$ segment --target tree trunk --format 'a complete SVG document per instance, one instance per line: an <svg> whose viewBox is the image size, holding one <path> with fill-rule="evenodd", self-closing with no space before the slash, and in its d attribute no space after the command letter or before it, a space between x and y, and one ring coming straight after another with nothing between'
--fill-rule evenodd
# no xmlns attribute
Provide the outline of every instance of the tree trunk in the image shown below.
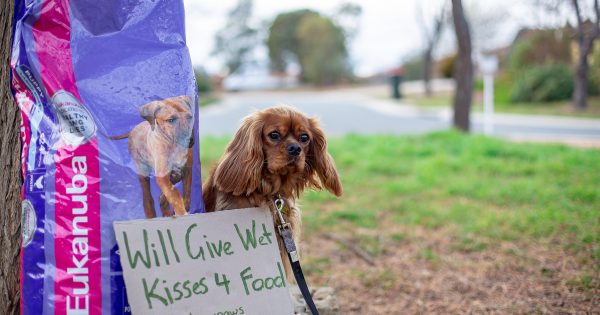
<svg viewBox="0 0 600 315"><path fill-rule="evenodd" d="M435 16L433 27L430 33L424 20L422 10L419 10L417 17L420 17L419 21L426 40L426 46L423 52L423 76L425 95L429 98L433 93L431 83L433 68L433 53L440 39L446 20L446 6L444 5L438 15ZM422 8L419 5L418 8Z"/></svg>
<svg viewBox="0 0 600 315"><path fill-rule="evenodd" d="M585 110L587 106L587 99L588 79L589 65L587 55L588 57L588 52L582 50L586 49L580 46L580 54L578 63L574 78L574 84L573 103L576 110Z"/></svg>
<svg viewBox="0 0 600 315"><path fill-rule="evenodd" d="M472 49L471 36L468 23L465 16L461 0L452 0L452 8L454 25L458 46L458 53L454 70L454 74L456 85L453 105L454 111L453 123L455 127L468 132L470 128L470 121L469 117L473 91L473 76Z"/></svg>
<svg viewBox="0 0 600 315"><path fill-rule="evenodd" d="M1 252L0 259L0 314L19 314L19 258L21 237L20 232L21 197L21 182L19 153L20 149L19 131L20 115L11 95L10 84L10 59L13 10L14 1L1 1L0 6L0 54L1 58L0 71L0 162L2 173L0 184L0 248Z"/></svg>
<svg viewBox="0 0 600 315"><path fill-rule="evenodd" d="M423 78L425 91L425 95L429 98L432 94L431 82L432 72L432 66L433 62L432 51L431 49L427 49L424 53L423 59L424 65Z"/></svg>

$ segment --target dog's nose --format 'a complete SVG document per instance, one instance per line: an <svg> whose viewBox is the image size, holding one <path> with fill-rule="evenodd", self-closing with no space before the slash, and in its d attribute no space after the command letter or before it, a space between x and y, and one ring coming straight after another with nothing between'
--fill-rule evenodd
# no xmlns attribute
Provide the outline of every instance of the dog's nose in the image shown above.
<svg viewBox="0 0 600 315"><path fill-rule="evenodd" d="M296 156L298 156L301 152L302 151L301 147L297 144L293 143L286 146L286 149L289 155Z"/></svg>

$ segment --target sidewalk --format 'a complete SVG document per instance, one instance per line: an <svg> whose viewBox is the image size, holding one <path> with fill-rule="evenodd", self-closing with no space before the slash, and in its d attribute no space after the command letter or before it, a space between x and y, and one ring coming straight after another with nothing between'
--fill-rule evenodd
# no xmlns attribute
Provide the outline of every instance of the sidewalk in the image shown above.
<svg viewBox="0 0 600 315"><path fill-rule="evenodd" d="M503 113L494 113L492 120L495 129L500 128L516 127L516 131L508 135L495 135L515 141L526 142L562 143L572 146L590 148L600 148L600 119L594 118L587 118L541 115L534 115ZM420 117L440 120L451 124L453 112L450 107L420 107L409 103L371 98L361 104L367 108L382 114L400 117ZM471 112L471 124L473 131L479 133L483 133L484 114L480 112ZM547 131L536 134L519 134L518 129L531 128L547 129ZM569 132L558 133L554 131L558 129L565 129Z"/></svg>

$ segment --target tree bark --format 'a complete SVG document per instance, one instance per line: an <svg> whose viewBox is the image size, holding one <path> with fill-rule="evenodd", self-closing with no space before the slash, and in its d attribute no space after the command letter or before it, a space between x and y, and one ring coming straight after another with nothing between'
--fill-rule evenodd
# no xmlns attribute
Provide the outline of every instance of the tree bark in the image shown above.
<svg viewBox="0 0 600 315"><path fill-rule="evenodd" d="M588 72L589 74L588 52L581 51L579 55L579 60L577 64L577 68L575 72L574 79L574 83L573 102L575 109L579 111L587 109L588 87ZM584 48L580 46L580 51Z"/></svg>
<svg viewBox="0 0 600 315"><path fill-rule="evenodd" d="M1 1L0 6L0 54L1 58L0 71L0 164L2 171L2 176L0 183L0 314L18 314L20 298L19 291L19 260L21 237L20 230L21 202L20 148L19 132L20 116L18 109L13 100L10 88L10 56L12 36L13 1Z"/></svg>
<svg viewBox="0 0 600 315"><path fill-rule="evenodd" d="M471 36L469 26L465 16L461 0L452 0L452 8L454 25L458 46L458 53L455 66L454 74L456 85L453 106L454 109L453 124L458 129L468 132L470 129L470 110L472 101L473 87L473 76L472 47Z"/></svg>

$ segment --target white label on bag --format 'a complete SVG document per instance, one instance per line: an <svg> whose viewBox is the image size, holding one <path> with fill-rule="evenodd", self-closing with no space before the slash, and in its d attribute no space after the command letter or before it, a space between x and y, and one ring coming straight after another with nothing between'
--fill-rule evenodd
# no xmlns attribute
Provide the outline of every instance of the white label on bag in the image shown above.
<svg viewBox="0 0 600 315"><path fill-rule="evenodd" d="M54 94L51 100L56 109L57 115L59 119L61 137L66 144L72 146L76 147L82 144L86 143L94 137L96 133L96 125L90 112L83 106L79 100L70 93L64 90L60 90Z"/></svg>

